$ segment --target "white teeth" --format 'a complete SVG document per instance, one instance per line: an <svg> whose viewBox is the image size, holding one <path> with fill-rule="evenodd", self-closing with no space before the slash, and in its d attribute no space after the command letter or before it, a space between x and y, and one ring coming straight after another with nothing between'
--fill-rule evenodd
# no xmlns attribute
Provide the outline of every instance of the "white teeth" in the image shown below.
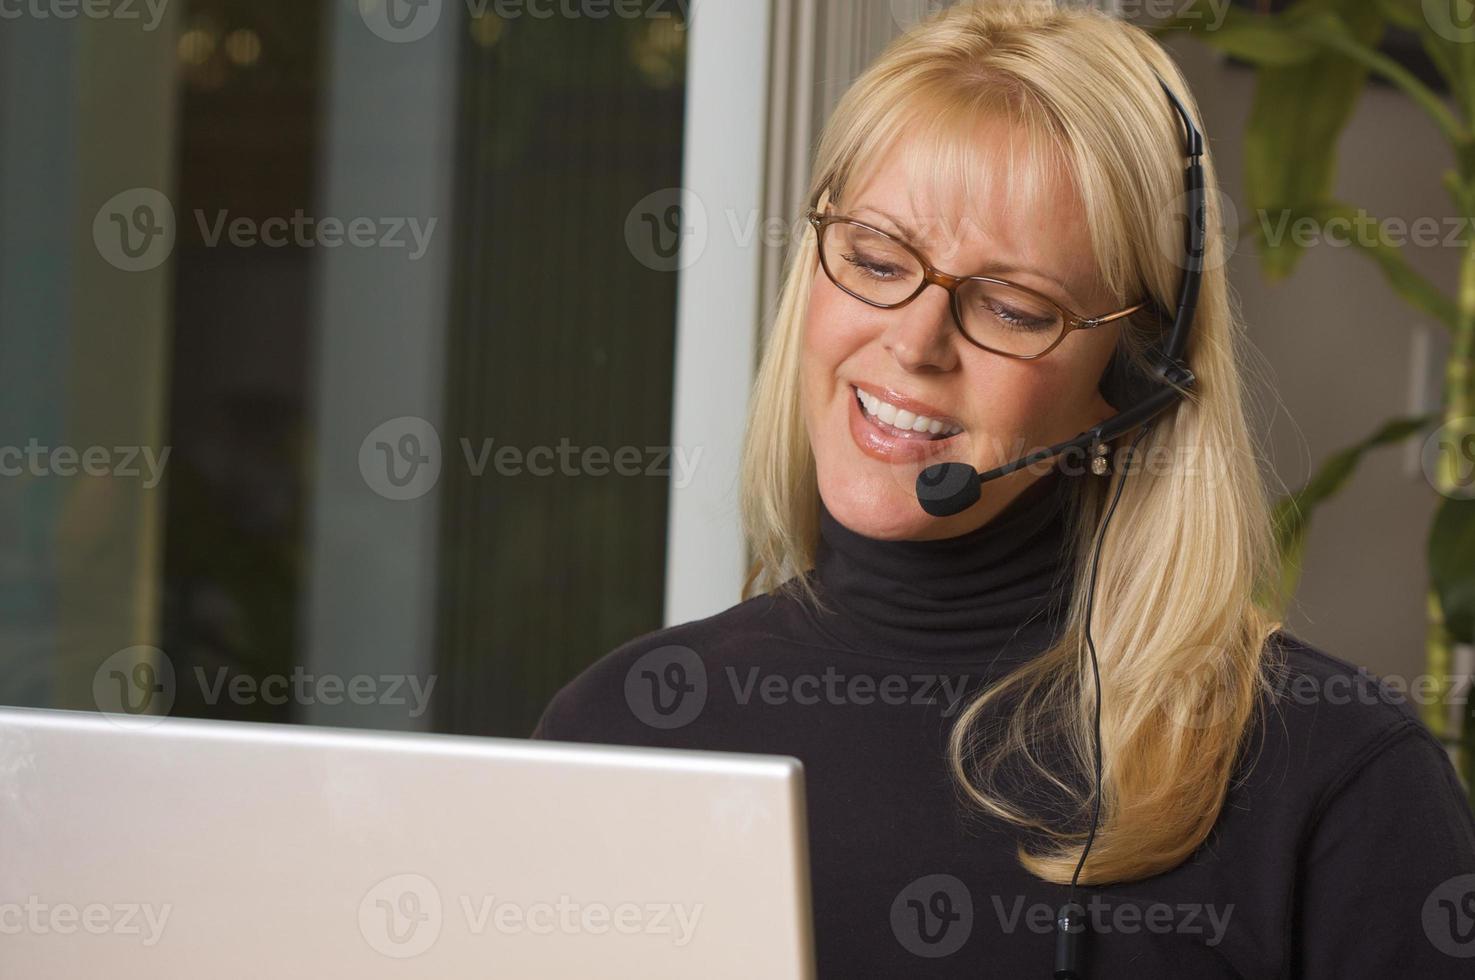
<svg viewBox="0 0 1475 980"><path fill-rule="evenodd" d="M867 413L890 425L920 433L951 436L963 431L961 427L954 425L947 425L941 421L900 409L861 389L854 388L858 398Z"/></svg>

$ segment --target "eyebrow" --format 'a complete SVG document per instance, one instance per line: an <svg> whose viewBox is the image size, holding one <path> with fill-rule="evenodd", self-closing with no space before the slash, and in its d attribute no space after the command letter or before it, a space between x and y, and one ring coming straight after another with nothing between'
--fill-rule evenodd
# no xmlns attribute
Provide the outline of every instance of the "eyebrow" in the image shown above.
<svg viewBox="0 0 1475 980"><path fill-rule="evenodd" d="M1008 275L1023 273L1043 279L1057 288L1064 296L1067 303L1074 309L1077 303L1075 296L1065 284L1058 279L1035 269L1004 264L997 264L991 267L991 274L1007 278ZM916 248L915 240L920 237L905 222L885 211L871 206L860 206L851 213L868 212L890 223L894 231L906 239Z"/></svg>

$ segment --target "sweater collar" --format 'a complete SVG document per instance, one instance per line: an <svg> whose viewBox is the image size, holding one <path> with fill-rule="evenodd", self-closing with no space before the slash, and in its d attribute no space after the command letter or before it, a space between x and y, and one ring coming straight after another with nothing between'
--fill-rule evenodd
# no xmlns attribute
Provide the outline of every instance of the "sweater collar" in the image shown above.
<svg viewBox="0 0 1475 980"><path fill-rule="evenodd" d="M1025 489L986 525L959 536L930 541L890 541L866 537L844 526L821 504L814 580L819 597L829 609L814 612L819 626L844 645L880 656L898 659L1022 662L1047 648L1058 634L1069 599L1072 563L1068 550L1067 515L1073 496L1073 478L1053 468Z"/></svg>

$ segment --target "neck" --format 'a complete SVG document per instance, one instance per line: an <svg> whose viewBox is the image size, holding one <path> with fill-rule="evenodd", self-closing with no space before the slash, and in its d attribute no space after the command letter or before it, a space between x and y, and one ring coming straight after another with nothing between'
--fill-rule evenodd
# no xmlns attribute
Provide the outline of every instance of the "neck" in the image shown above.
<svg viewBox="0 0 1475 980"><path fill-rule="evenodd" d="M869 538L843 526L821 503L819 540L814 577L817 591L828 611L816 612L819 624L839 642L870 653L895 659L1022 662L1047 648L1058 634L1069 599L1072 566L1065 520L1073 489L1072 478L1053 469L1034 482L984 525L961 535L943 539L898 541Z"/></svg>

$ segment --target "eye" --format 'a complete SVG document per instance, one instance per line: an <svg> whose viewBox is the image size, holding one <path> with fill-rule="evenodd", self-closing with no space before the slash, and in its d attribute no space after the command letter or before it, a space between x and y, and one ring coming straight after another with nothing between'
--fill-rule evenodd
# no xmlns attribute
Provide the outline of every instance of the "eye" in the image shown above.
<svg viewBox="0 0 1475 980"><path fill-rule="evenodd" d="M1025 332L1043 331L1054 328L1058 318L1053 312L1038 309L1032 310L1005 303L997 297L982 297L980 304L981 312L1012 329Z"/></svg>
<svg viewBox="0 0 1475 980"><path fill-rule="evenodd" d="M882 282L888 282L907 277L907 269L881 258L869 256L858 249L842 255L844 261L867 278Z"/></svg>

